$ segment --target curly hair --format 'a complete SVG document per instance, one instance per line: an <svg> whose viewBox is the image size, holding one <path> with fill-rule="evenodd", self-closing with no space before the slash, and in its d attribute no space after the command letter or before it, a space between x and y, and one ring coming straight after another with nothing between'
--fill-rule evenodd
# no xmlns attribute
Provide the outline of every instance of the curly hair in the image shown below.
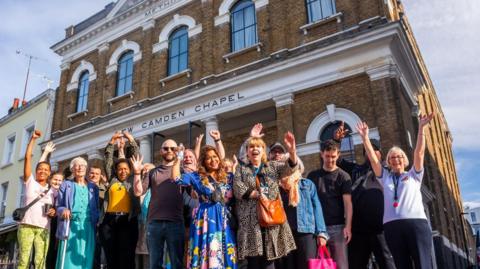
<svg viewBox="0 0 480 269"><path fill-rule="evenodd" d="M208 177L209 173L212 173L212 178L213 176L214 180L220 183L227 183L227 174L224 169L225 165L223 160L221 159L219 154L216 148L212 146L208 145L205 145L201 150L199 158L198 171L199 174L202 179L202 183L205 185L208 184ZM217 156L219 159L219 166L217 170L215 171L207 171L207 169L205 163L206 157L208 152L211 152L209 151L214 151L214 152Z"/></svg>

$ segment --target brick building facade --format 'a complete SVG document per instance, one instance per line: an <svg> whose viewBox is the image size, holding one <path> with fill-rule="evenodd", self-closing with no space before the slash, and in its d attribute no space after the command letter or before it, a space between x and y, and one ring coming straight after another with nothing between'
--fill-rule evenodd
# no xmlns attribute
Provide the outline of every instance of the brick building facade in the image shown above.
<svg viewBox="0 0 480 269"><path fill-rule="evenodd" d="M114 130L128 129L139 141L141 151L147 161L159 162L158 149L163 137L171 137L188 145L192 137L216 128L220 128L228 156L236 152L255 122L264 122L267 143L271 143L290 129L296 136L299 154L305 163L307 172L320 166L319 141L334 124L343 121L353 129L357 121L364 120L371 126L370 135L380 140L385 153L393 144L402 147L411 156L415 144L418 113L438 112L428 131L428 145L423 193L427 211L432 227L438 268L465 268L468 260L473 258L468 246L472 243L470 233L466 234L463 224L461 200L452 152L452 139L439 102L402 7L400 1L299 0L118 0L79 24L67 28L65 39L52 46L53 50L63 57L60 86L57 92L52 137L57 146L52 158L59 170L67 167L69 160L82 154L91 163L102 164L103 150ZM342 146L342 152L362 162L362 147L360 137L354 131Z"/></svg>

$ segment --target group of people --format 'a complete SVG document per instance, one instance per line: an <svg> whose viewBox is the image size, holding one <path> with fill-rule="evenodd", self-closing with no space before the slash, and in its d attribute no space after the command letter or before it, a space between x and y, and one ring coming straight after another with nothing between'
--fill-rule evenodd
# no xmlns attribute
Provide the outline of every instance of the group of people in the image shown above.
<svg viewBox="0 0 480 269"><path fill-rule="evenodd" d="M105 177L100 166L89 165L82 157L74 158L69 165L70 176L52 172L46 156L55 149L54 144L48 144L33 175L31 169L31 155L35 140L42 134L35 130L28 145L25 157L24 180L27 204L34 202L20 222L18 237L20 249L18 268L28 268L33 250L35 268L75 268L99 268L104 256L108 268L135 268L135 254L148 254L149 267L153 269L168 268L212 268L264 268L268 269L308 268L308 261L317 257L319 249L328 248L339 269L354 268L366 268L372 261L380 268L432 268L432 244L431 231L424 211L420 189L423 175L423 161L425 149L425 128L434 114L419 117L419 127L416 147L413 156L413 166L408 170L408 156L398 147L390 148L383 163L378 141L369 139L368 126L361 122L356 127L364 145L365 162L360 165L340 157L340 142L348 133L342 124L336 131L333 139L321 142L321 169L313 170L304 178L305 167L297 154L295 136L288 131L283 138L283 143L277 142L268 147L264 141L261 124L255 124L236 157L226 158L220 132L216 130L209 133L216 145L201 146L204 135L198 136L194 149L186 149L171 139L164 140L160 148L161 164L144 163L134 136L126 132L115 132L105 149Z"/></svg>

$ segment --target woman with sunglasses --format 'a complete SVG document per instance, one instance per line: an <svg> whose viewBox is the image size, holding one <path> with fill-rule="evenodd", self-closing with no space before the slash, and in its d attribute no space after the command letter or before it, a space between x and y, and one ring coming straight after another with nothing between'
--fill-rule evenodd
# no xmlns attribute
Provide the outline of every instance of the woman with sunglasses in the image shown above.
<svg viewBox="0 0 480 269"><path fill-rule="evenodd" d="M427 220L422 201L421 187L424 171L425 135L424 131L433 117L433 113L427 116L420 116L416 146L414 152L413 166L408 170L409 161L404 151L398 147L392 147L388 152L386 158L388 169L383 168L381 162L377 157L368 136L369 129L366 123L357 123L357 130L363 141L364 146L373 170L383 187L384 195L384 215L383 219L385 236L388 246L391 251L397 269L412 269L412 259L416 269L428 269L433 268L431 257L432 245L432 232Z"/></svg>
<svg viewBox="0 0 480 269"><path fill-rule="evenodd" d="M190 229L190 234L187 252L187 268L208 268L212 269L231 268L237 268L237 262L235 240L235 234L232 230L231 224L231 208L233 201L233 192L232 188L233 174L227 174L224 168L224 164L220 157L218 150L214 147L207 145L202 148L200 154L199 163L197 172L187 173L180 174L180 161L176 161L172 170L172 177L179 185L191 185L200 197L200 203L199 207L195 208L192 214L193 219Z"/></svg>
<svg viewBox="0 0 480 269"><path fill-rule="evenodd" d="M115 162L113 176L111 176L108 188L105 192L104 201L100 211L102 211L99 230L100 230L100 240L104 249L108 268L128 269L135 267L135 250L138 237L138 216L141 209L139 197L135 196L133 188L133 178L131 175L131 167L129 162L125 157L123 151L124 144L123 140L125 136L130 145L126 152L130 151L136 156L139 152L139 148L132 135L127 132L117 132L112 137L105 149L105 155L106 171L111 171L113 166L114 146L116 142L119 147L119 159Z"/></svg>

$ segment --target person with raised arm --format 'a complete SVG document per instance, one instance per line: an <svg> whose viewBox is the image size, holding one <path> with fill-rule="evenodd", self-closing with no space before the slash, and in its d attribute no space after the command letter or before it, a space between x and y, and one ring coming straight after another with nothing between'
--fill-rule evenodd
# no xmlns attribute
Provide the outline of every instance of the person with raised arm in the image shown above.
<svg viewBox="0 0 480 269"><path fill-rule="evenodd" d="M192 222L190 226L190 234L187 255L187 263L186 268L208 268L212 269L231 268L237 268L237 262L235 240L235 234L232 229L232 218L233 192L232 188L233 180L233 174L225 172L224 164L217 149L209 145L205 145L201 150L199 162L198 171L187 173L181 173L180 168L180 163L177 159L172 170L172 177L178 184L190 186L200 195L200 204L192 213ZM218 136L221 134L217 131Z"/></svg>
<svg viewBox="0 0 480 269"><path fill-rule="evenodd" d="M99 235L105 254L107 261L107 267L111 268L126 269L135 268L135 249L138 238L138 218L141 208L139 198L134 194L133 183L132 169L129 161L125 157L125 142L123 136L128 140L132 153L136 156L139 152L139 147L131 134L125 131L121 133L118 132L114 134L105 149L105 158L106 166L105 170L114 172L109 179L109 186L105 192L103 204L101 210L102 214L100 220ZM113 170L109 165L113 164L113 155L115 142L117 142L119 157L115 163Z"/></svg>
<svg viewBox="0 0 480 269"><path fill-rule="evenodd" d="M161 269L163 265L163 255L166 243L172 269L183 269L184 243L184 235L185 231L183 213L183 199L180 187L171 178L171 173L172 167L176 158L177 144L174 140L168 139L163 142L161 148L161 152L162 161L160 165L153 169L142 179L141 173L143 166L142 162L143 158L139 158L135 156L131 159L134 171L134 191L136 196L140 196L146 193L149 188L151 189L151 199L148 210L147 223L147 242L150 254L150 269Z"/></svg>
<svg viewBox="0 0 480 269"><path fill-rule="evenodd" d="M28 209L25 213L24 217L19 221L19 226L17 234L19 246L19 251L18 268L23 269L28 267L30 263L30 258L32 250L35 252L34 259L35 268L45 268L45 264L49 243L50 217L55 216L55 210L52 205L53 205L57 194L56 190L48 185L48 180L51 173L51 168L48 162L42 161L37 164L35 170L35 174L32 174L31 165L32 167L32 153L35 142L41 135L40 130L35 130L32 134L25 153L23 183L25 187L25 206L36 200Z"/></svg>
<svg viewBox="0 0 480 269"><path fill-rule="evenodd" d="M98 192L98 188L95 184L88 181L86 177L87 165L86 160L81 157L77 157L72 160L69 167L72 172L73 180L65 180L60 187L59 191L57 212L58 220L58 225L56 235L60 242L58 249L56 268L71 269L90 269L93 267L95 246L95 238L96 230L99 214L98 206L99 202Z"/></svg>
<svg viewBox="0 0 480 269"><path fill-rule="evenodd" d="M293 236L286 218L283 223L265 227L260 227L260 221L257 215L257 204L260 198L271 200L278 200L280 195L279 184L280 179L293 173L298 168L295 142L295 138L293 134L289 132L285 133L284 142L289 153L289 159L284 162L278 162L276 161L268 162L267 158L266 145L262 138L263 134L259 132L253 132L245 144L245 149L247 158L242 162L236 170L233 187L236 200L236 210L239 222L237 236L238 260L247 260L248 268L252 268L261 269L266 268L270 269L275 268L275 261L287 255L296 248ZM284 212L275 212L275 214L284 215Z"/></svg>
<svg viewBox="0 0 480 269"><path fill-rule="evenodd" d="M367 154L375 174L383 187L384 195L384 214L383 218L385 238L392 254L397 269L407 269L412 268L412 260L416 269L433 269L432 258L432 232L427 220L422 200L421 187L424 170L425 136L425 129L434 116L434 113L419 118L417 141L414 153L413 166L407 170L409 161L404 151L398 147L394 146L388 151L386 159L388 169L384 168L379 160L369 139L369 129L367 124L363 122L357 123L357 130L362 139Z"/></svg>
<svg viewBox="0 0 480 269"><path fill-rule="evenodd" d="M383 229L383 216L384 212L383 199L383 188L376 178L369 160L368 156L364 150L365 160L361 165L340 156L337 162L338 166L350 175L352 182L352 204L353 208L352 227L352 239L348 246L348 258L350 269L366 269L371 259L373 252L375 259L374 261L380 269L395 269L395 264L391 253L386 242ZM346 129L343 121L334 134L334 140L341 145L342 140L348 133L348 129ZM375 139L369 139L379 160L381 160L380 142Z"/></svg>
<svg viewBox="0 0 480 269"><path fill-rule="evenodd" d="M215 144L215 146L218 152L221 159L223 160L225 157L225 150L221 139L221 135L219 131L217 130L210 130L209 134L210 136L213 140ZM197 160L200 158L200 154L201 146L204 135L203 133L196 137L196 140L194 150L195 156Z"/></svg>

